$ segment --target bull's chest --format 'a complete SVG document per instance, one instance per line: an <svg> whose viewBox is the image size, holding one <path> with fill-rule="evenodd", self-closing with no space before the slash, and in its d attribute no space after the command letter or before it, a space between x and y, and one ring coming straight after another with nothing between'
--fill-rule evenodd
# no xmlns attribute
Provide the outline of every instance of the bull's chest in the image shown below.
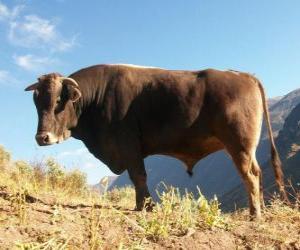
<svg viewBox="0 0 300 250"><path fill-rule="evenodd" d="M125 129L104 129L98 128L97 130L89 129L84 133L77 135L77 139L80 139L85 145L89 151L91 153L98 159L106 165L107 165L112 172L116 174L120 174L127 169L129 165L133 160L141 156L138 155L137 144L135 138L134 140L132 134Z"/></svg>

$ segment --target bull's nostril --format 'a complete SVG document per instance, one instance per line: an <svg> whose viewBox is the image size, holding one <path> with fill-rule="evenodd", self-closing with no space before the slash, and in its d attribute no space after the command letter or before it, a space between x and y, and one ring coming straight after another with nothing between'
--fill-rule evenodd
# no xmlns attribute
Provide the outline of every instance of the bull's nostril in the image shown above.
<svg viewBox="0 0 300 250"><path fill-rule="evenodd" d="M36 139L39 145L45 145L49 144L50 140L50 137L48 133L44 134L38 134L36 135Z"/></svg>
<svg viewBox="0 0 300 250"><path fill-rule="evenodd" d="M49 135L47 134L43 136L43 141L44 143L48 143L49 141Z"/></svg>

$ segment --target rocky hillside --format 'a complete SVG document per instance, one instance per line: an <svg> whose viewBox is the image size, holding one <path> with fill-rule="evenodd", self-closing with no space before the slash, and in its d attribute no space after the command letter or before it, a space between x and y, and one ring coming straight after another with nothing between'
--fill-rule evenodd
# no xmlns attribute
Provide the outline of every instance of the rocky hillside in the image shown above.
<svg viewBox="0 0 300 250"><path fill-rule="evenodd" d="M197 163L194 169L194 174L191 179L186 173L181 162L173 158L159 155L149 157L145 160L146 168L148 175L148 184L153 196L157 195L154 191L162 181L167 184L175 186L180 188L183 193L186 189L194 193L197 193L197 185L199 186L203 194L211 198L215 193L219 197L229 192L233 189L241 184L241 180L236 171L230 158L223 152L218 152L209 156ZM282 127L285 119L291 111L300 101L300 89L298 89L282 97L271 99L269 101L271 119L274 132L276 136ZM265 128L263 128L260 144L257 153L258 160L261 165L267 161L269 157L269 142L267 137ZM132 184L131 183L126 172L115 181L111 187L119 187Z"/></svg>
<svg viewBox="0 0 300 250"><path fill-rule="evenodd" d="M281 98L280 99L276 98L270 99L272 100L268 103L271 103L270 107L270 111L272 123L272 127L274 133L276 136L282 127L286 118L292 110L293 109L300 103L300 89L298 89L293 91ZM262 138L265 138L267 134L266 132L266 128L264 128L263 131Z"/></svg>
<svg viewBox="0 0 300 250"><path fill-rule="evenodd" d="M102 194L102 193L106 192L109 188L114 182L117 178L117 176L106 176L102 178L99 182L99 183L96 184L91 186L92 189L96 191L97 191Z"/></svg>

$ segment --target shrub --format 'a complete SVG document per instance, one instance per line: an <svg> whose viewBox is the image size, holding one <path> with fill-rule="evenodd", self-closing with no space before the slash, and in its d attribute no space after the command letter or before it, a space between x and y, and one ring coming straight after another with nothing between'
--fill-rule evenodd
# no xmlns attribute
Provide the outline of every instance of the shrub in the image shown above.
<svg viewBox="0 0 300 250"><path fill-rule="evenodd" d="M71 194L81 194L87 190L87 178L86 174L78 170L74 170L69 172L65 175L64 182L65 184Z"/></svg>
<svg viewBox="0 0 300 250"><path fill-rule="evenodd" d="M28 177L32 176L33 171L32 166L30 166L27 162L23 161L16 161L14 164L16 169L21 176L25 176Z"/></svg>
<svg viewBox="0 0 300 250"><path fill-rule="evenodd" d="M47 181L47 170L45 165L41 162L36 162L32 164L33 177L36 183L40 188L41 184L44 186Z"/></svg>
<svg viewBox="0 0 300 250"><path fill-rule="evenodd" d="M10 154L0 145L0 186L8 187L11 191L19 193L25 191L29 193L42 194L49 192L59 193L64 196L66 195L79 196L86 194L88 190L86 175L78 170L66 171L62 165L61 165L52 158L50 158L45 161L37 162L30 164L25 161L20 161L10 162Z"/></svg>
<svg viewBox="0 0 300 250"><path fill-rule="evenodd" d="M46 162L47 171L46 174L48 178L51 188L54 189L61 187L63 183L65 175L65 171L53 158L49 158Z"/></svg>
<svg viewBox="0 0 300 250"><path fill-rule="evenodd" d="M226 228L227 226L219 208L219 203L215 196L214 200L209 201L199 192L199 198L195 200L193 194L186 192L186 195L181 195L178 188L170 187L165 186L167 190L158 195L161 201L161 203L156 204L150 217L144 210L138 217L138 222L141 227L145 229L145 235L154 239L155 240L162 237L167 237L171 233L177 235L182 235L187 233L190 228L208 228L219 227Z"/></svg>
<svg viewBox="0 0 300 250"><path fill-rule="evenodd" d="M33 171L32 167L26 162L24 161L17 161L13 163L10 173L11 179L15 181L16 185L16 187L19 191L24 189L31 190L33 186L34 182L33 175L32 176Z"/></svg>
<svg viewBox="0 0 300 250"><path fill-rule="evenodd" d="M131 203L132 197L136 196L135 195L135 191L133 188L129 186L124 186L126 187L118 188L114 188L106 193L104 195L108 201L114 203L125 202L130 201Z"/></svg>
<svg viewBox="0 0 300 250"><path fill-rule="evenodd" d="M11 159L10 153L5 150L4 147L0 145L0 169L4 169L10 161Z"/></svg>

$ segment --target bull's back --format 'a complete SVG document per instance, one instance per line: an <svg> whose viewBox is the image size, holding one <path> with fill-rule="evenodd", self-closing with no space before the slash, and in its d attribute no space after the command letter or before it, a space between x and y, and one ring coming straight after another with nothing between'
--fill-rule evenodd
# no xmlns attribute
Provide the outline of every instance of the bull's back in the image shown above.
<svg viewBox="0 0 300 250"><path fill-rule="evenodd" d="M207 75L206 83L205 107L208 111L210 122L215 134L224 132L224 128L244 130L242 132L246 134L252 131L260 130L261 123L263 111L261 92L256 78L249 74L235 71L221 71L211 70L211 73Z"/></svg>
<svg viewBox="0 0 300 250"><path fill-rule="evenodd" d="M164 153L171 151L181 144L184 138L188 136L187 133L193 134L190 129L198 118L200 114L204 101L205 87L205 78L199 78L197 72L169 71L163 71L153 77L152 83L146 87L138 97L135 103L137 110L139 126L141 133L141 139L143 150L145 154Z"/></svg>
<svg viewBox="0 0 300 250"><path fill-rule="evenodd" d="M140 116L140 122L143 144L149 153L159 153L159 151L171 151L182 150L179 148L206 147L212 143L217 144L216 149L221 147L218 142L221 133L235 125L240 125L247 129L249 128L245 123L253 121L262 114L260 93L256 83L252 76L244 73L229 71L205 70L204 71L192 72L188 76L176 78L175 75L172 81L167 82L163 80L156 83L155 88L149 89L140 96L141 103L139 103L141 111ZM253 125L253 132L259 126L259 122Z"/></svg>

